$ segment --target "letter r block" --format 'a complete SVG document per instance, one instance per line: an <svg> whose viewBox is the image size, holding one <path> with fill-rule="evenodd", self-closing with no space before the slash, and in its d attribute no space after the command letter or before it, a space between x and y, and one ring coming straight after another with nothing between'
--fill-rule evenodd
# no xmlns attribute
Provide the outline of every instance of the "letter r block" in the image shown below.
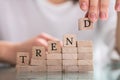
<svg viewBox="0 0 120 80"><path fill-rule="evenodd" d="M82 18L78 20L78 29L81 30L88 30L93 29L93 23L87 18Z"/></svg>
<svg viewBox="0 0 120 80"><path fill-rule="evenodd" d="M46 52L44 47L40 46L33 46L32 49L32 59L45 60L46 58Z"/></svg>

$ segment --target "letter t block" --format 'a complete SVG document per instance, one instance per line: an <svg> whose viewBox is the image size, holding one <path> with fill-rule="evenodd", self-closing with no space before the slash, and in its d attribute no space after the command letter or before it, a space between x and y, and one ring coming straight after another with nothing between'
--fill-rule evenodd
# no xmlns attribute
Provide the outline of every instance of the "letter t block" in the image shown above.
<svg viewBox="0 0 120 80"><path fill-rule="evenodd" d="M20 66L25 66L29 65L29 53L25 52L18 52L17 55L17 65Z"/></svg>

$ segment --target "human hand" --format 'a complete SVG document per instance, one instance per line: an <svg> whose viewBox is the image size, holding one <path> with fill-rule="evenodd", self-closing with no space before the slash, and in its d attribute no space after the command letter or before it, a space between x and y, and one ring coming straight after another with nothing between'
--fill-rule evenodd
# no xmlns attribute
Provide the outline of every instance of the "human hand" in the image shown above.
<svg viewBox="0 0 120 80"><path fill-rule="evenodd" d="M11 64L16 64L16 59L15 61L16 57L16 53L19 52L29 52L30 53L30 57L31 57L32 49L33 46L41 46L45 47L46 51L48 47L48 41L56 41L57 40L57 41L59 40L55 38L45 33L41 33L41 34L35 37L30 39L23 42L17 43L16 42L13 46L12 52L8 52L10 53L6 52L4 56L3 54L2 61L7 62ZM10 56L5 56L8 55Z"/></svg>
<svg viewBox="0 0 120 80"><path fill-rule="evenodd" d="M32 47L35 46L41 46L45 47L46 50L48 47L48 41L56 41L57 40L57 41L59 40L55 38L45 33L43 33L35 37L23 42L17 43L6 42L0 41L0 62L3 62L12 64L16 64L16 53L19 52L27 52L31 53L32 51Z"/></svg>
<svg viewBox="0 0 120 80"><path fill-rule="evenodd" d="M45 47L46 51L48 47L48 41L57 41L59 40L45 33L43 33L31 39L24 42L18 43L18 48L16 50L18 51L16 52L21 51L25 51L31 53L33 45L34 46L41 46Z"/></svg>
<svg viewBox="0 0 120 80"><path fill-rule="evenodd" d="M89 19L93 22L96 22L99 17L100 17L101 20L107 20L108 16L108 13L110 0L79 0L80 6L80 7L83 11L87 11L88 12L87 15ZM116 11L120 11L120 0L116 0L115 9Z"/></svg>

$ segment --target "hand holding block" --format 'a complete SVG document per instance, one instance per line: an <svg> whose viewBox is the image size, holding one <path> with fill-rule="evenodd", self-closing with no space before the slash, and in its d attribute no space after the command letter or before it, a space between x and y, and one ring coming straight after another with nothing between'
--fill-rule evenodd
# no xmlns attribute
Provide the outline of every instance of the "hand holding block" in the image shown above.
<svg viewBox="0 0 120 80"><path fill-rule="evenodd" d="M61 46L60 41L48 41L48 53L60 53L61 51Z"/></svg>
<svg viewBox="0 0 120 80"><path fill-rule="evenodd" d="M21 66L25 66L29 65L29 53L25 52L18 52L17 55L17 65Z"/></svg>
<svg viewBox="0 0 120 80"><path fill-rule="evenodd" d="M78 20L78 29L81 30L88 30L93 29L93 23L87 18L82 18Z"/></svg>
<svg viewBox="0 0 120 80"><path fill-rule="evenodd" d="M64 38L63 42L63 46L70 47L71 46L72 47L76 47L76 42L77 38L76 40L76 35L70 34L65 34L63 40Z"/></svg>
<svg viewBox="0 0 120 80"><path fill-rule="evenodd" d="M45 60L46 58L46 52L44 47L38 46L34 46L32 49L32 59L34 59Z"/></svg>

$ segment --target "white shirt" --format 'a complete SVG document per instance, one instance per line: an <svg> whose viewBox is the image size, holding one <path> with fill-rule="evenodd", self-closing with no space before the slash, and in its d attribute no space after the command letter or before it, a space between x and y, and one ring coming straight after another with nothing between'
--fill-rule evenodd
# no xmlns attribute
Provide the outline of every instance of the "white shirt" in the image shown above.
<svg viewBox="0 0 120 80"><path fill-rule="evenodd" d="M82 38L80 39L84 39L84 37L88 39L88 37L91 38L93 31L87 31L91 33L87 33L82 31L79 32L78 29L78 19L84 17L85 13L82 11L80 9L78 4L76 5L72 4L71 0L63 4L59 5L54 5L48 2L46 1L48 0L33 0L35 1L29 0L11 0L4 0L6 1L2 1L2 9L0 9L2 13L0 13L1 17L0 21L1 23L0 30L2 30L2 34L1 37L3 40L16 41L23 41L34 36L36 36L42 32L45 32L49 34L62 40L64 34L66 33L81 33L78 35ZM88 36L89 35L91 36Z"/></svg>
<svg viewBox="0 0 120 80"><path fill-rule="evenodd" d="M114 44L116 24L116 13L114 10L114 0L111 0L110 8L109 13L109 19L106 21L100 21L100 20L96 23L95 30L89 31L78 31L78 20L79 18L83 18L85 16L85 12L84 12L79 8L79 4L75 4L75 5L70 1L68 1L65 3L58 5L54 5L48 2L46 1L48 0L0 0L0 38L1 40L14 41L12 42L24 41L35 36L39 35L41 32L45 32L61 40L63 39L63 35L67 33L77 34L78 40L82 39L83 40L94 40L94 50L95 54L102 56L102 57L99 57L100 59L104 57L101 55L104 54L110 53L111 48L113 48ZM95 59L97 59L96 56Z"/></svg>

